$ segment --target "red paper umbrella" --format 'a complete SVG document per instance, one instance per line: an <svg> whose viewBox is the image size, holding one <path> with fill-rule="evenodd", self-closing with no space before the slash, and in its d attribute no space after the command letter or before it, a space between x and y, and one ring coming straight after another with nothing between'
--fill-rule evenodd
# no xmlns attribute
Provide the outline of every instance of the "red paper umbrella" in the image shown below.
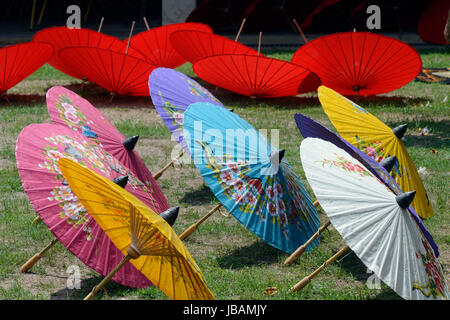
<svg viewBox="0 0 450 320"><path fill-rule="evenodd" d="M214 55L231 54L235 54L258 55L257 51L236 41L227 38L216 34L197 31L191 31L188 30L184 31L178 31L173 33L170 38L172 44L176 51L184 57L189 62L194 63L202 59Z"/></svg>
<svg viewBox="0 0 450 320"><path fill-rule="evenodd" d="M423 13L419 20L418 25L418 34L424 41L429 42L435 44L441 44L445 45L447 42L444 36L444 31L447 20L449 14L450 6L450 0L436 0L429 4L429 5Z"/></svg>
<svg viewBox="0 0 450 320"><path fill-rule="evenodd" d="M214 85L242 95L253 97L278 97L295 95L316 90L320 83L320 81L316 75L304 68L289 62L262 56L242 55L230 55L220 55L208 57L196 62L193 66L193 70L200 78Z"/></svg>
<svg viewBox="0 0 450 320"><path fill-rule="evenodd" d="M322 84L333 89L343 95L359 95L363 96L374 95L388 92L398 89L415 78L421 70L422 63L419 54L410 46L396 39L367 32L344 32L320 37L307 43L299 48L292 57L291 62L306 67L320 77Z"/></svg>
<svg viewBox="0 0 450 320"><path fill-rule="evenodd" d="M88 29L81 29L71 28L65 27L53 27L44 29L36 33L33 38L33 41L38 41L50 43L54 48L55 50L49 62L53 67L71 76L82 80L84 76L78 68L73 66L69 61L64 62L59 59L58 54L61 49L74 46L87 46L115 50L121 52L125 52L126 48L126 43L116 37L110 36ZM128 53L135 56L143 58L143 54L134 48L130 48Z"/></svg>
<svg viewBox="0 0 450 320"><path fill-rule="evenodd" d="M46 43L30 42L8 46L0 49L0 95L6 93L6 91L30 75L45 63L51 57L53 50L52 46Z"/></svg>
<svg viewBox="0 0 450 320"><path fill-rule="evenodd" d="M91 82L95 83L109 91L113 95L149 96L149 91L147 83L151 71L157 67L144 60L126 53L113 50L91 47L79 46L65 48L59 51L59 58L63 63L72 65Z"/></svg>
<svg viewBox="0 0 450 320"><path fill-rule="evenodd" d="M130 45L142 52L145 56L145 59L150 63L158 67L175 68L185 63L186 59L175 50L171 44L170 39L171 34L179 30L191 30L200 31L208 33L212 33L212 29L207 25L200 23L177 23L151 29L147 31L139 33L132 37Z"/></svg>
<svg viewBox="0 0 450 320"><path fill-rule="evenodd" d="M48 110L51 120L55 123L60 124L80 133L85 137L97 143L108 152L121 162L120 163L134 172L138 179L145 183L151 192L153 197L157 200L157 205L155 208L157 212L163 212L169 208L169 204L160 187L157 183L137 152L133 150L139 136L136 136L126 139L102 113L89 102L72 91L60 86L55 86L48 90L46 96L46 101Z"/></svg>

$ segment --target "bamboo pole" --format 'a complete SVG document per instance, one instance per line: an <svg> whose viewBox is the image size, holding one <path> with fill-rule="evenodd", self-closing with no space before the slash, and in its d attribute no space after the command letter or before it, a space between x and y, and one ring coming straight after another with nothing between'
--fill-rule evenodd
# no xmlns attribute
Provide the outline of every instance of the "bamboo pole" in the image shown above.
<svg viewBox="0 0 450 320"><path fill-rule="evenodd" d="M327 260L326 260L324 264L323 264L312 273L309 275L305 277L290 289L290 292L297 291L301 289L311 282L311 280L327 266L332 263L340 256L346 251L350 248L347 244L337 252L337 253Z"/></svg>
<svg viewBox="0 0 450 320"><path fill-rule="evenodd" d="M243 18L241 25L235 39L236 43L237 42L243 29L244 25L246 21L246 18Z"/></svg>
<svg viewBox="0 0 450 320"><path fill-rule="evenodd" d="M198 227L201 223L202 223L208 218L216 211L220 209L222 206L222 204L220 203L217 205L211 210L203 217L198 221L194 224L192 225L188 228L181 234L179 238L182 240L183 240L190 236Z"/></svg>
<svg viewBox="0 0 450 320"><path fill-rule="evenodd" d="M135 21L133 21L132 24L128 40L125 54L128 54L129 47L130 45L131 39L135 24Z"/></svg>
<svg viewBox="0 0 450 320"><path fill-rule="evenodd" d="M325 224L321 226L315 234L306 242L302 245L284 261L285 266L286 265L290 265L293 261L304 253L306 249L313 241L317 239L322 232L331 224L329 220L325 223Z"/></svg>
<svg viewBox="0 0 450 320"><path fill-rule="evenodd" d="M40 217L38 214L32 222L32 224L34 224L42 221L41 217Z"/></svg>
<svg viewBox="0 0 450 320"><path fill-rule="evenodd" d="M127 254L117 266L98 284L92 290L84 299L85 300L89 300L95 296L111 279L123 266L123 265L133 258L130 254Z"/></svg>
<svg viewBox="0 0 450 320"><path fill-rule="evenodd" d="M97 31L98 32L100 33L103 25L104 19L104 17L102 17Z"/></svg>
<svg viewBox="0 0 450 320"><path fill-rule="evenodd" d="M258 57L260 54L261 48L262 36L262 32L259 33L258 48Z"/></svg>
<svg viewBox="0 0 450 320"><path fill-rule="evenodd" d="M40 260L44 254L58 242L58 241L56 238L50 242L41 252L37 253L24 264L21 268L21 272L26 272Z"/></svg>
<svg viewBox="0 0 450 320"><path fill-rule="evenodd" d="M44 2L41 9L40 14L38 18L37 25L39 25L40 26L42 21L44 12L46 8L48 0L44 0Z"/></svg>
<svg viewBox="0 0 450 320"><path fill-rule="evenodd" d="M303 32L300 26L297 22L296 19L293 19L293 21L297 29L301 35L305 43L309 42L308 41Z"/></svg>
<svg viewBox="0 0 450 320"><path fill-rule="evenodd" d="M165 171L171 166L173 166L174 162L183 156L184 152L183 150L177 157L173 159L167 164L159 171L153 176L155 180L158 180Z"/></svg>
<svg viewBox="0 0 450 320"><path fill-rule="evenodd" d="M147 17L143 17L144 22L146 26L147 31L151 30L150 29L149 25L146 18Z"/></svg>

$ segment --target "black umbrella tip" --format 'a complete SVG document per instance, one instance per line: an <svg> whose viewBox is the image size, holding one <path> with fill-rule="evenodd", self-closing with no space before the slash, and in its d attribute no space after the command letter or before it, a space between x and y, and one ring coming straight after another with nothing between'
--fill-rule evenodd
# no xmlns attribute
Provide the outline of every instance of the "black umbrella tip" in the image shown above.
<svg viewBox="0 0 450 320"><path fill-rule="evenodd" d="M178 216L179 211L179 207L172 207L168 209L160 214L160 217L164 219L170 226L173 226Z"/></svg>
<svg viewBox="0 0 450 320"><path fill-rule="evenodd" d="M410 191L398 195L396 196L396 200L399 206L404 209L407 209L410 205L415 197L416 191Z"/></svg>
<svg viewBox="0 0 450 320"><path fill-rule="evenodd" d="M136 134L135 136L133 136L124 140L123 142L123 146L129 151L135 150L134 149L139 138L138 134L137 136Z"/></svg>
<svg viewBox="0 0 450 320"><path fill-rule="evenodd" d="M285 149L281 149L271 153L269 157L272 164L272 165L281 163L282 160L285 154Z"/></svg>
<svg viewBox="0 0 450 320"><path fill-rule="evenodd" d="M397 160L396 156L390 156L390 157L383 159L380 163L381 166L389 173L390 173L394 166L397 161Z"/></svg>
<svg viewBox="0 0 450 320"><path fill-rule="evenodd" d="M407 123L398 126L393 129L392 130L394 134L395 134L398 139L402 139L407 129L408 124Z"/></svg>
<svg viewBox="0 0 450 320"><path fill-rule="evenodd" d="M113 178L113 182L123 188L125 188L125 187L128 182L128 176L126 175L122 175L124 176L120 176L114 179Z"/></svg>
<svg viewBox="0 0 450 320"><path fill-rule="evenodd" d="M233 108L229 108L228 111L233 112L234 112L234 109Z"/></svg>

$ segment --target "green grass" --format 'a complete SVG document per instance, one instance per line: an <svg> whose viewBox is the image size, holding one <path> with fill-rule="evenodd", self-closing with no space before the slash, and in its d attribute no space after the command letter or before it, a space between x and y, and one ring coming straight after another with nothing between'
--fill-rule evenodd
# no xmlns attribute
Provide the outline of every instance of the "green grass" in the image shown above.
<svg viewBox="0 0 450 320"><path fill-rule="evenodd" d="M103 278L84 265L60 244L51 249L27 275L19 272L21 265L50 242L53 237L44 224L30 224L36 215L24 192L16 166L14 149L17 138L23 128L30 124L50 121L45 104L45 91L53 85L70 86L73 90L80 89L80 81L71 78L47 65L45 65L11 91L9 103L4 100L0 101L0 232L0 299L48 299L52 298L81 299ZM368 289L366 282L370 275L360 260L352 253L330 265L301 291L289 294L289 289L306 275L310 273L345 244L335 229L323 233L320 246L306 254L289 266L282 265L288 255L270 246L251 233L232 217L215 212L185 243L203 273L208 286L218 299L401 299L383 283L380 290ZM361 98L358 102L370 112L392 127L405 122L409 124L406 145L417 167L426 167L428 174L422 179L435 212L434 216L424 222L439 246L447 280L450 261L449 202L450 147L449 134L450 121L448 85L428 84L413 81L395 92L373 98ZM304 113L335 131L320 105L315 93L289 98L252 100L219 89L213 93L228 107L234 108L234 112L258 129L279 129L280 147L286 149L286 157L314 199L314 195L305 179L299 155L299 145L302 139L293 119L294 113ZM150 98L139 99L122 97L109 102L108 94L97 95L101 90L89 86L81 94L99 108L125 136L139 135L138 151L149 168L154 173L166 164L176 142L171 140L171 136L152 106ZM180 216L173 228L178 235L218 203L215 197L205 185L194 165L188 164L167 171L158 182L164 191L171 206L181 206ZM96 299L167 299L158 288L132 289L110 282ZM446 50L419 50L425 67L450 67L450 51ZM83 280L81 290L67 290L67 268L70 264L79 266ZM178 69L197 80L210 90L215 88L196 78L188 62ZM267 52L267 55L290 61L293 51ZM277 287L278 293L272 296L263 293L267 287ZM431 130L431 135L421 136L418 130L425 127ZM319 216L322 222L328 218L319 209Z"/></svg>

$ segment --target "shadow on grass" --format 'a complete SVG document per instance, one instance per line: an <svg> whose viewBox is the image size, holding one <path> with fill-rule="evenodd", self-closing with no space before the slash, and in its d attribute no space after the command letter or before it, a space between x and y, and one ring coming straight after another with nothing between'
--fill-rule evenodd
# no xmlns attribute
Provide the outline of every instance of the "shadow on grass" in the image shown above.
<svg viewBox="0 0 450 320"><path fill-rule="evenodd" d="M215 258L221 268L226 269L239 269L244 267L253 266L257 266L266 265L274 263L278 261L280 256L284 256L285 253L273 247L262 241L257 241L250 245L242 247L235 249L227 255L221 257Z"/></svg>
<svg viewBox="0 0 450 320"><path fill-rule="evenodd" d="M201 205L213 202L217 202L216 198L210 189L207 185L203 184L201 187L195 190L185 193L183 197L178 201L183 204L196 205Z"/></svg>
<svg viewBox="0 0 450 320"><path fill-rule="evenodd" d="M354 252L350 250L349 254L345 255L338 260L341 269L347 273L351 274L357 281L359 281L365 285L371 284L379 286L380 289L372 289L377 291L376 295L371 299L378 300L402 300L402 298L395 293L396 292L386 285L385 285L376 277L372 271L367 268Z"/></svg>
<svg viewBox="0 0 450 320"><path fill-rule="evenodd" d="M45 95L31 94L9 94L1 96L0 97L0 107L4 106L6 107L18 105L22 106L25 105L33 105L37 103L45 103L46 100Z"/></svg>
<svg viewBox="0 0 450 320"><path fill-rule="evenodd" d="M90 293L92 289L104 279L104 277L99 276L85 279L80 282L80 289L70 289L67 287L55 292L50 295L50 300L82 300ZM110 280L105 286L105 288L100 290L92 299L93 300L107 299L111 296L120 296L128 294L133 289L116 283Z"/></svg>

